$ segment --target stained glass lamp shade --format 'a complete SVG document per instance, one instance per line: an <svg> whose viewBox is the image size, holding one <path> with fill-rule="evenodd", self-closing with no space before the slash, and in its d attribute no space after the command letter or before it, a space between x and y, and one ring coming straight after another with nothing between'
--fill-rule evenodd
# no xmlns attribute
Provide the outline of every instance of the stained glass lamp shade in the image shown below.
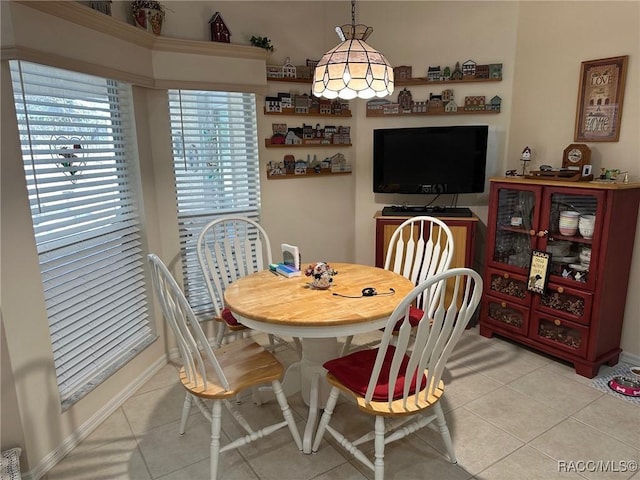
<svg viewBox="0 0 640 480"><path fill-rule="evenodd" d="M336 27L336 31L342 42L331 50L324 54L315 68L313 84L313 95L330 99L340 98L345 99L383 97L393 94L394 82L393 68L384 56L365 42L366 38L372 33L373 29L364 25L357 25L352 24Z"/></svg>

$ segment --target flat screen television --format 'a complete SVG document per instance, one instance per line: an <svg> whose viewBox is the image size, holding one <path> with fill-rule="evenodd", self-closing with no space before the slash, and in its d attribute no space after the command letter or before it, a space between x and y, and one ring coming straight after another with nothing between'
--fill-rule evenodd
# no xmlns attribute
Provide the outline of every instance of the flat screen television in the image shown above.
<svg viewBox="0 0 640 480"><path fill-rule="evenodd" d="M421 194L456 193L480 193L484 191L486 166L488 125L466 125L464 126L443 126L408 128L377 129L373 131L373 192L378 193Z"/></svg>

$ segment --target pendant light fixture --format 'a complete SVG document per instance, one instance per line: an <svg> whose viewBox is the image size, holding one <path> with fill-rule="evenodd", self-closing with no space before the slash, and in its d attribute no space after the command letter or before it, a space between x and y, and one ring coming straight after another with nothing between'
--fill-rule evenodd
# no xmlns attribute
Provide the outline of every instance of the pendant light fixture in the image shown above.
<svg viewBox="0 0 640 480"><path fill-rule="evenodd" d="M314 70L313 91L314 96L330 99L340 98L344 99L384 97L392 94L394 89L394 79L393 68L383 55L364 42L373 31L372 27L360 24L355 25L355 0L352 0L352 24L336 27L336 32L341 40L341 43L323 55Z"/></svg>

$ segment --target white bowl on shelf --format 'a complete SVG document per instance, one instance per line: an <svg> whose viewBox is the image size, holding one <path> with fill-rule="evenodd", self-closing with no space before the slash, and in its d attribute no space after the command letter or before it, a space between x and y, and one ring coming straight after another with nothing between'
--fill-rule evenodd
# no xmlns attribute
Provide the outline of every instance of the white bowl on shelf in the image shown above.
<svg viewBox="0 0 640 480"><path fill-rule="evenodd" d="M573 226L574 227L570 227L562 226L562 224L559 228L560 232L561 235L566 236L573 236L575 235L577 231L577 227Z"/></svg>
<svg viewBox="0 0 640 480"><path fill-rule="evenodd" d="M577 232L580 214L575 211L568 211L570 210L560 212L559 229L561 234L567 236L573 236Z"/></svg>
<svg viewBox="0 0 640 480"><path fill-rule="evenodd" d="M558 222L558 226L560 229L560 234L569 237L575 235L578 230L578 222L580 218L580 214L571 210L565 210L560 213L560 219Z"/></svg>
<svg viewBox="0 0 640 480"><path fill-rule="evenodd" d="M591 239L593 235L595 226L595 215L582 215L579 219L578 225L578 229L580 233L583 237L587 239Z"/></svg>
<svg viewBox="0 0 640 480"><path fill-rule="evenodd" d="M576 211L570 210L565 210L560 212L560 220L573 220L577 221L580 216L580 213Z"/></svg>
<svg viewBox="0 0 640 480"><path fill-rule="evenodd" d="M575 211L567 210L565 211L561 211L560 214L560 222L564 222L577 223L580 216L580 213Z"/></svg>

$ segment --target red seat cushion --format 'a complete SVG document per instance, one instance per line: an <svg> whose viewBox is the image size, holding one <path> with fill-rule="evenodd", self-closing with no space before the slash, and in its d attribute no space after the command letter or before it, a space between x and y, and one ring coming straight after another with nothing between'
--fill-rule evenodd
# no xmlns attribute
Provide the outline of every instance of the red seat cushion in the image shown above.
<svg viewBox="0 0 640 480"><path fill-rule="evenodd" d="M417 327L424 314L423 310L413 306L410 306L409 317L410 323L413 327Z"/></svg>
<svg viewBox="0 0 640 480"><path fill-rule="evenodd" d="M416 307L410 306L409 317L409 322L412 327L417 327L424 314L424 311ZM398 331L402 323L402 320L399 320L394 327L394 331Z"/></svg>
<svg viewBox="0 0 640 480"><path fill-rule="evenodd" d="M232 326L236 326L240 325L236 318L232 315L231 311L228 308L224 308L221 313L222 318L228 325Z"/></svg>
<svg viewBox="0 0 640 480"><path fill-rule="evenodd" d="M325 362L323 366L343 384L356 394L365 396L378 351L378 348L359 351L336 359ZM389 372L396 347L390 345L387 350L377 384L374 390L373 400L384 401L388 400L389 380ZM405 355L402 361L397 380L393 388L393 399L402 398L406 369L410 358ZM416 385L416 377L415 373L410 386L410 393L415 393ZM425 385L424 374L422 384Z"/></svg>

